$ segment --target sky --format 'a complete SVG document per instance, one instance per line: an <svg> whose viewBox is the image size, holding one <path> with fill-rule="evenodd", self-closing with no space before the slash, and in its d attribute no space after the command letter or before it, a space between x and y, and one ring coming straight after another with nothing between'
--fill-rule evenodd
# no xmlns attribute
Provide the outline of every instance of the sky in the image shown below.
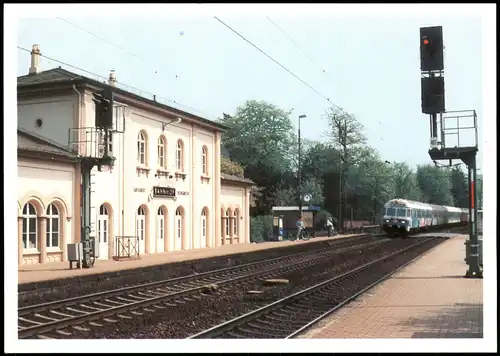
<svg viewBox="0 0 500 356"><path fill-rule="evenodd" d="M82 18L67 16L20 20L18 30L18 46L28 49L38 43L43 55L107 78L111 69L116 71L117 81L186 106L178 106L213 120L225 113L234 114L238 106L251 99L268 101L286 110L294 109L291 118L296 125L300 114L308 115L302 123L302 137L326 142L327 121L323 119L324 112L331 105L324 97L353 114L364 125L369 144L378 150L384 160L406 162L413 166L432 163L428 155L430 137L428 116L421 113L420 92L419 27L443 25L445 50L446 110L476 110L478 117L480 149L478 160L481 167L482 117L482 101L481 18L477 16L435 16L389 15L382 17L349 17L332 15L295 17L264 13L253 16L222 14L219 18L311 86L315 91L282 68L210 15L144 19L131 18ZM30 53L17 49L17 75L27 75L30 64ZM53 60L42 58L42 71L59 66L93 77Z"/></svg>

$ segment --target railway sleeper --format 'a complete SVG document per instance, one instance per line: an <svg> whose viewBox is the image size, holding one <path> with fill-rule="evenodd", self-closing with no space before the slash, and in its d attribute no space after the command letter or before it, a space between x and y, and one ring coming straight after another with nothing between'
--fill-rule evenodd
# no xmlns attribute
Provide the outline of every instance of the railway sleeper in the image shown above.
<svg viewBox="0 0 500 356"><path fill-rule="evenodd" d="M238 327L238 331L241 332L255 336L257 336L263 338L269 338L270 334L264 331L265 332L262 332L258 330L254 330L247 328L243 326L239 326L241 327Z"/></svg>
<svg viewBox="0 0 500 356"><path fill-rule="evenodd" d="M56 330L55 332L58 334L65 336L71 336L72 334L72 333L62 330Z"/></svg>
<svg viewBox="0 0 500 356"><path fill-rule="evenodd" d="M265 323L271 325L275 325L281 323L288 323L295 326L300 327L303 325L302 323L298 322L294 319L289 319L273 318L269 315L265 315L265 319L260 319L258 320L262 323Z"/></svg>
<svg viewBox="0 0 500 356"><path fill-rule="evenodd" d="M256 320L252 322L247 322L247 325L253 328L259 329L263 329L268 330L273 332L282 333L288 332L290 328L288 328L278 327L281 325L272 325L268 323L262 323L260 320Z"/></svg>
<svg viewBox="0 0 500 356"><path fill-rule="evenodd" d="M118 314L117 315L118 317L124 319L132 319L134 318L126 315Z"/></svg>
<svg viewBox="0 0 500 356"><path fill-rule="evenodd" d="M76 325L71 327L73 328L73 329L84 332L91 330L87 328L80 326Z"/></svg>

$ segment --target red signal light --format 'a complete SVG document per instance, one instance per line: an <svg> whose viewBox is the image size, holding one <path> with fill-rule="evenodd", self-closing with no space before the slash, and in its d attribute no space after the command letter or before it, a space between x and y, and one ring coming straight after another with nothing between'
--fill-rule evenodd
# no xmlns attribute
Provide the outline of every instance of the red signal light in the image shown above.
<svg viewBox="0 0 500 356"><path fill-rule="evenodd" d="M423 42L424 45L427 45L431 42L427 39L424 39Z"/></svg>

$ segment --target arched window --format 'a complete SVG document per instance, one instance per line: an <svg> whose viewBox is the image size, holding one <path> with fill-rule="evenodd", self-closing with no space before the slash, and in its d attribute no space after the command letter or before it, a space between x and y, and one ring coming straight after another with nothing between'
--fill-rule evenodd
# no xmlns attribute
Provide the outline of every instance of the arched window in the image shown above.
<svg viewBox="0 0 500 356"><path fill-rule="evenodd" d="M144 240L145 234L145 212L144 207L140 206L138 209L137 214L137 235L141 241Z"/></svg>
<svg viewBox="0 0 500 356"><path fill-rule="evenodd" d="M164 237L165 221L164 212L162 208L160 207L158 210L157 215L158 233L158 237L159 239L163 239Z"/></svg>
<svg viewBox="0 0 500 356"><path fill-rule="evenodd" d="M204 175L208 175L208 150L206 146L205 145L202 149L202 172Z"/></svg>
<svg viewBox="0 0 500 356"><path fill-rule="evenodd" d="M166 166L166 141L164 137L162 136L160 136L158 140L158 166L161 168L165 168Z"/></svg>
<svg viewBox="0 0 500 356"><path fill-rule="evenodd" d="M37 233L38 219L35 208L32 203L27 203L23 208L22 224L23 224L22 234L23 240L23 245L24 249L37 249Z"/></svg>
<svg viewBox="0 0 500 356"><path fill-rule="evenodd" d="M183 142L180 140L177 141L176 152L176 167L177 171L183 172L183 158L184 160L183 151Z"/></svg>
<svg viewBox="0 0 500 356"><path fill-rule="evenodd" d="M207 213L205 209L203 209L201 215L201 247L206 247L207 228Z"/></svg>
<svg viewBox="0 0 500 356"><path fill-rule="evenodd" d="M47 216L46 244L46 247L59 247L60 221L59 212L55 204L50 204L47 208L46 214Z"/></svg>
<svg viewBox="0 0 500 356"><path fill-rule="evenodd" d="M183 217L182 210L180 207L176 209L176 211L175 216L176 214L175 221L176 219L175 231L176 237L178 241L181 241L182 237L182 219Z"/></svg>
<svg viewBox="0 0 500 356"><path fill-rule="evenodd" d="M226 221L226 225L225 232L226 236L230 236L230 218L231 212L230 214L230 209L227 209L226 212L225 217Z"/></svg>
<svg viewBox="0 0 500 356"><path fill-rule="evenodd" d="M138 136L137 147L137 160L140 165L147 165L147 139L145 133L142 131L140 131Z"/></svg>
<svg viewBox="0 0 500 356"><path fill-rule="evenodd" d="M109 213L107 207L103 204L102 204L99 209L98 223L97 228L97 234L99 238L99 242L104 243L106 243L108 238L109 217Z"/></svg>
<svg viewBox="0 0 500 356"><path fill-rule="evenodd" d="M239 220L240 218L239 209L235 209L234 213L234 217L233 232L234 236L239 236Z"/></svg>

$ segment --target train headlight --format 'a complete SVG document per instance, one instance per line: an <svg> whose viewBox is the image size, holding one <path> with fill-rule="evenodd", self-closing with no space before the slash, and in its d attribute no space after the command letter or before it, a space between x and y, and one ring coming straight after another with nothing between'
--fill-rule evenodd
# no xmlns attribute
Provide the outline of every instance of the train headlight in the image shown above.
<svg viewBox="0 0 500 356"><path fill-rule="evenodd" d="M404 219L403 221L401 221L402 224L406 224L405 223Z"/></svg>

